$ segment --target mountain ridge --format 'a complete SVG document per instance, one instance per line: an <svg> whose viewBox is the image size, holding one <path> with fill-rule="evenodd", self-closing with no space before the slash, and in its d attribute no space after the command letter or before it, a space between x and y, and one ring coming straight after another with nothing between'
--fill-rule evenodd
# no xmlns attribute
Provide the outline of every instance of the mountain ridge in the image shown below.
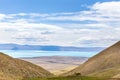
<svg viewBox="0 0 120 80"><path fill-rule="evenodd" d="M120 53L120 41L118 42L113 45L102 51L98 54L94 56L89 59L84 63L78 67L72 70L67 73L63 74L64 75L74 75L76 73L82 73L80 74L84 75L99 77L104 77L108 78L112 77L117 76L116 78L120 78L120 75L119 77L116 75L120 74L120 55L119 57Z"/></svg>

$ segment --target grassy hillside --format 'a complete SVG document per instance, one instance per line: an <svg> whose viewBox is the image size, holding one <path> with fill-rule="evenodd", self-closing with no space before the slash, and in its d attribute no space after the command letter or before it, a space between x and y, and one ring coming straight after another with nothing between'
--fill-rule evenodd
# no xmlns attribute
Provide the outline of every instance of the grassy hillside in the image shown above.
<svg viewBox="0 0 120 80"><path fill-rule="evenodd" d="M115 77L116 75L116 78L120 78L120 41L118 42L112 46L104 50L98 54L91 58L83 64L71 71L65 74L62 75L72 75L77 72L77 73L81 73L82 75L86 75L98 77L104 77L108 78L111 77Z"/></svg>
<svg viewBox="0 0 120 80"><path fill-rule="evenodd" d="M53 76L51 73L40 67L31 63L21 60L17 59L15 59L9 56L2 53L0 53L0 80L20 80L24 78L29 78L33 77L31 78L38 77L48 77Z"/></svg>
<svg viewBox="0 0 120 80"><path fill-rule="evenodd" d="M26 80L105 80L103 79L102 79L94 77L89 77L81 76L83 77L77 76L71 76L67 77L59 77L47 78L35 78L23 79Z"/></svg>

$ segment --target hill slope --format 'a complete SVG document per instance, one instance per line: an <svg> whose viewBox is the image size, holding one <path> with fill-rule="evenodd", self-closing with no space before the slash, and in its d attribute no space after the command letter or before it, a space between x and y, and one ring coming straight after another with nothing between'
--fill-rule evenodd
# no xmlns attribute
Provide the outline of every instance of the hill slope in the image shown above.
<svg viewBox="0 0 120 80"><path fill-rule="evenodd" d="M26 80L104 80L104 79L93 77L81 76L68 76L64 77L58 77L46 78L33 78L23 79Z"/></svg>
<svg viewBox="0 0 120 80"><path fill-rule="evenodd" d="M53 76L51 73L38 66L28 62L22 60L16 59L13 58L9 56L2 53L0 53L0 79L3 80L20 80L27 77L29 78L32 77L32 78L35 77L48 77Z"/></svg>
<svg viewBox="0 0 120 80"><path fill-rule="evenodd" d="M100 77L104 77L108 78L111 77L120 78L120 41L118 42L112 46L104 50L98 54L91 58L83 64L71 71L63 75L72 75L76 73L81 73L83 75L87 75Z"/></svg>

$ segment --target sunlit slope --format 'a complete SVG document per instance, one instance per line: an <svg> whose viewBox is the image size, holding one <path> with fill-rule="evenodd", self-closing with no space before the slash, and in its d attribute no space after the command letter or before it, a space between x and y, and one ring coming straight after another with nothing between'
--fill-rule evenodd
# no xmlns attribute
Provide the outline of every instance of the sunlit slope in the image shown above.
<svg viewBox="0 0 120 80"><path fill-rule="evenodd" d="M116 78L120 77L120 41L110 47L104 50L98 54L91 58L83 64L73 70L68 72L69 73L62 74L65 75L72 75L76 73L81 73L83 75L95 76L100 77L118 77Z"/></svg>
<svg viewBox="0 0 120 80"><path fill-rule="evenodd" d="M40 67L31 63L21 60L17 59L15 59L9 56L2 53L0 53L0 79L5 80L18 80L28 77L28 78L33 77L31 78L38 77L48 77L53 76L51 73Z"/></svg>

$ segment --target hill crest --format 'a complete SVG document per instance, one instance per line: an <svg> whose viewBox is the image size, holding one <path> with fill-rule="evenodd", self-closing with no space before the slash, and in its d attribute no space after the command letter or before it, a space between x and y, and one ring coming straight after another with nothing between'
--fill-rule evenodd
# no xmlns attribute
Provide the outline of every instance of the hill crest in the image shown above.
<svg viewBox="0 0 120 80"><path fill-rule="evenodd" d="M71 71L63 75L73 75L75 73L81 73L83 75L87 75L101 77L112 77L120 73L120 55L119 57L120 53L120 41L116 43L110 47L104 50L98 54L89 59L83 64Z"/></svg>

